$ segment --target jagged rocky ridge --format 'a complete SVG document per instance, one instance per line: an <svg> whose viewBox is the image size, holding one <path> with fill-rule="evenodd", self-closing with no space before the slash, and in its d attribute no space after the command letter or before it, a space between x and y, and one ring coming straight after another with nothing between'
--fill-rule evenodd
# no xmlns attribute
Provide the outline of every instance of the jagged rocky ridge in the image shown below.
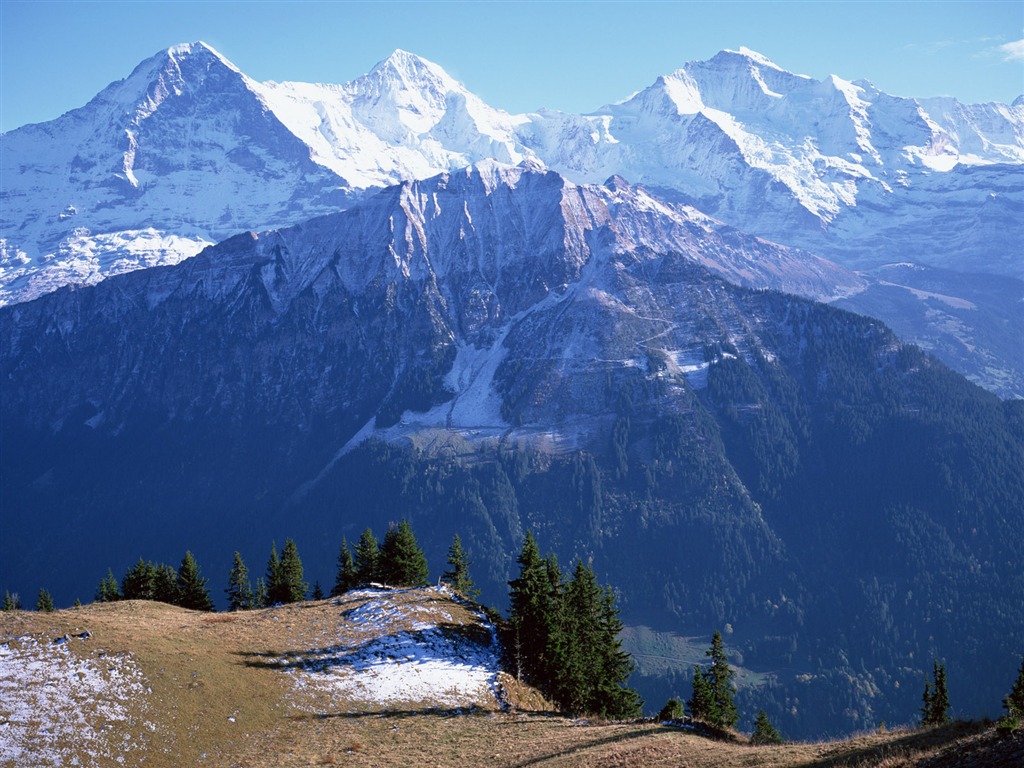
<svg viewBox="0 0 1024 768"><path fill-rule="evenodd" d="M1024 535L1024 417L1017 402L1001 403L900 341L880 323L764 288L816 291L850 277L815 258L741 235L687 208L671 208L613 179L604 187L577 187L549 170L488 164L383 190L358 206L282 230L236 236L177 266L142 271L0 309L5 534L0 543L0 582L28 595L42 583L66 603L112 566L119 571L141 555L170 562L188 547L210 568L238 549L257 564L270 538L296 537L309 573L331 574L340 538L408 516L437 564L456 530L469 547L488 600L501 600L520 538L529 527L566 562L584 556L618 587L628 621L694 637L729 622L741 663L776 681L755 693L789 734L858 729L877 720L904 721L917 707L919 659L938 654L973 676L955 695L967 713L980 712L1000 694L1020 644L1024 595L1015 543Z"/></svg>

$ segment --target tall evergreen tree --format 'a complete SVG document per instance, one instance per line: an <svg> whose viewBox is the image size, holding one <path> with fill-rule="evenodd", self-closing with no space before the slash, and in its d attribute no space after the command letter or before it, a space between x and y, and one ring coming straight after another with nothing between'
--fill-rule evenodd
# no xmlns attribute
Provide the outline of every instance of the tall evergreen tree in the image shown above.
<svg viewBox="0 0 1024 768"><path fill-rule="evenodd" d="M450 568L442 574L441 579L448 584L456 592L472 600L480 594L469 574L470 561L462 547L460 536L455 534L448 552L447 564Z"/></svg>
<svg viewBox="0 0 1024 768"><path fill-rule="evenodd" d="M213 611L214 607L207 588L207 580L200 575L200 569L191 552L187 550L177 573L177 583L179 600L177 604L184 608L201 611Z"/></svg>
<svg viewBox="0 0 1024 768"><path fill-rule="evenodd" d="M249 578L249 572L239 552L235 551L232 568L229 573L228 586L225 591L229 602L228 611L249 610L253 608L253 595Z"/></svg>
<svg viewBox="0 0 1024 768"><path fill-rule="evenodd" d="M429 574L426 559L422 550L418 545L409 523L404 519L395 527L389 528L380 550L380 575L384 582L392 586L410 587L423 585L428 583Z"/></svg>
<svg viewBox="0 0 1024 768"><path fill-rule="evenodd" d="M618 619L611 590L601 588L592 569L580 560L566 586L563 598L557 602L557 617L552 633L549 653L554 663L548 673L555 672L553 691L556 699L572 714L588 714L619 719L636 715L641 707L636 692L623 686L633 668L631 657L621 650L619 635L623 626Z"/></svg>
<svg viewBox="0 0 1024 768"><path fill-rule="evenodd" d="M782 744L783 740L780 733L770 721L764 709L760 709L756 717L754 725L754 731L750 739L751 743L756 745L775 744Z"/></svg>
<svg viewBox="0 0 1024 768"><path fill-rule="evenodd" d="M42 612L53 612L55 609L51 594L45 589L41 587L36 604L36 610Z"/></svg>
<svg viewBox="0 0 1024 768"><path fill-rule="evenodd" d="M255 609L262 609L267 607L271 604L268 601L268 592L266 582L263 577L257 578L255 587L253 593L253 604Z"/></svg>
<svg viewBox="0 0 1024 768"><path fill-rule="evenodd" d="M272 550L267 564L265 577L266 597L264 605L269 606L285 602L282 597L286 592L283 581L283 577L280 560L276 548L276 542L272 540Z"/></svg>
<svg viewBox="0 0 1024 768"><path fill-rule="evenodd" d="M735 689L732 681L734 674L728 662L720 632L716 631L713 636L712 644L706 654L711 660L711 666L708 672L708 681L711 687L713 697L715 714L717 721L712 721L713 724L729 728L733 727L739 718L734 700Z"/></svg>
<svg viewBox="0 0 1024 768"><path fill-rule="evenodd" d="M927 726L931 724L930 720L932 713L932 698L933 694L931 682L926 675L924 690L922 696L922 704L920 709L922 726Z"/></svg>
<svg viewBox="0 0 1024 768"><path fill-rule="evenodd" d="M95 602L109 602L116 601L121 599L120 589L117 581L113 574L111 569L108 568L108 574L101 581L95 594Z"/></svg>
<svg viewBox="0 0 1024 768"><path fill-rule="evenodd" d="M949 722L949 713L950 705L947 687L945 667L936 658L933 662L933 681L926 680L924 693L922 699L922 726L942 725Z"/></svg>
<svg viewBox="0 0 1024 768"><path fill-rule="evenodd" d="M537 684L548 676L548 648L553 622L552 577L532 534L529 530L524 539L523 547L517 559L520 569L519 576L510 582L509 640L507 644L518 679Z"/></svg>
<svg viewBox="0 0 1024 768"><path fill-rule="evenodd" d="M160 564L156 566L153 581L153 599L169 604L176 605L180 603L181 597L178 585L178 574L173 566L166 564Z"/></svg>
<svg viewBox="0 0 1024 768"><path fill-rule="evenodd" d="M1024 659L1022 659L1018 675L1010 691L1003 700L1003 705L1007 712L1008 718L1019 720L1024 719Z"/></svg>
<svg viewBox="0 0 1024 768"><path fill-rule="evenodd" d="M5 590L2 610L6 612L15 610L15 602L10 592Z"/></svg>
<svg viewBox="0 0 1024 768"><path fill-rule="evenodd" d="M592 710L598 715L619 719L638 716L642 710L642 700L634 689L628 688L625 684L635 667L632 657L622 649L621 635L623 627L611 588L606 585L602 596L599 617L599 657L601 672L597 687L599 705Z"/></svg>
<svg viewBox="0 0 1024 768"><path fill-rule="evenodd" d="M358 574L354 560L345 537L343 537L341 546L339 551L335 584L331 592L331 597L337 597L356 587L359 582Z"/></svg>
<svg viewBox="0 0 1024 768"><path fill-rule="evenodd" d="M704 722L715 723L721 718L717 710L711 685L703 670L699 665L695 665L694 672L692 697L687 701L687 707L691 718Z"/></svg>
<svg viewBox="0 0 1024 768"><path fill-rule="evenodd" d="M371 529L367 528L362 533L355 549L354 557L358 584L365 585L380 581L379 568L380 554L378 542Z"/></svg>
<svg viewBox="0 0 1024 768"><path fill-rule="evenodd" d="M279 592L275 595L271 586L271 602L290 603L300 602L306 599L308 585L303 579L303 567L294 541L288 538L282 551L279 566L280 579L278 587Z"/></svg>
<svg viewBox="0 0 1024 768"><path fill-rule="evenodd" d="M313 583L314 585L310 597L311 600L316 601L323 600L325 596L318 580Z"/></svg>
<svg viewBox="0 0 1024 768"><path fill-rule="evenodd" d="M124 600L130 599L151 600L155 599L156 568L152 562L145 561L140 557L137 563L126 572L121 581L121 592Z"/></svg>

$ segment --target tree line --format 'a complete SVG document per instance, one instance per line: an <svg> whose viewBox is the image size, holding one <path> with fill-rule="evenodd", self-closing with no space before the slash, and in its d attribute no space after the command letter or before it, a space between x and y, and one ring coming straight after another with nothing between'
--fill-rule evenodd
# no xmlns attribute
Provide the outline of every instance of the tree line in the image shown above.
<svg viewBox="0 0 1024 768"><path fill-rule="evenodd" d="M506 667L519 679L534 686L566 713L624 719L640 715L642 703L637 693L625 684L635 665L619 639L622 628L611 587L599 585L594 570L580 559L572 571L562 571L553 553L542 557L533 533L527 532L517 562L520 574L509 583L510 611L501 627ZM370 528L365 529L353 548L342 537L332 598L363 586L417 587L429 583L428 563L407 520L390 526L381 543ZM118 581L110 568L94 593L96 603L136 599L159 601L193 610L215 611L207 581L190 550L186 552L178 568L140 558ZM225 590L230 612L325 598L318 582L310 593L296 544L290 537L279 555L274 541L264 575L251 584L249 570L236 550ZM740 718L735 702L736 689L721 633L716 630L706 654L711 663L705 668L695 664L691 696L684 705L677 697L670 698L657 716L660 721L678 720L685 717L717 728L732 729ZM945 666L936 659L922 695L921 726L926 727L948 723L950 706ZM447 566L440 579L461 595L473 600L479 593L469 573L470 562L457 533L448 551ZM1008 714L996 725L1012 731L1024 727L1024 658L1017 677L1002 704ZM782 736L762 708L756 716L752 744L782 743ZM51 612L55 607L48 591L41 588L35 610ZM22 609L18 594L4 593L2 611Z"/></svg>

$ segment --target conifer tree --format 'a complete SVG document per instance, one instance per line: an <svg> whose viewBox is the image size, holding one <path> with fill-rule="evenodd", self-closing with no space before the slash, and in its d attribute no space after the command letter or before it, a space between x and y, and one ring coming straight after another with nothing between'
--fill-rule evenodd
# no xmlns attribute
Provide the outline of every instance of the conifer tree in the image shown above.
<svg viewBox="0 0 1024 768"><path fill-rule="evenodd" d="M262 609L269 606L268 597L268 592L265 579L262 577L257 578L253 594L253 604L255 609Z"/></svg>
<svg viewBox="0 0 1024 768"><path fill-rule="evenodd" d="M716 709L712 687L700 666L696 664L694 668L693 691L691 699L686 703L691 718L704 722L715 723L721 718Z"/></svg>
<svg viewBox="0 0 1024 768"><path fill-rule="evenodd" d="M311 594L311 600L315 601L324 600L324 594L322 589L318 580L314 584Z"/></svg>
<svg viewBox="0 0 1024 768"><path fill-rule="evenodd" d="M942 725L949 722L948 713L950 706L947 688L945 667L936 658L933 662L933 680L929 681L926 677L925 689L922 699L922 726Z"/></svg>
<svg viewBox="0 0 1024 768"><path fill-rule="evenodd" d="M331 597L337 597L358 586L359 580L355 562L345 537L343 537L338 557L338 566L335 584L331 592Z"/></svg>
<svg viewBox="0 0 1024 768"><path fill-rule="evenodd" d="M760 709L756 717L754 725L754 731L750 739L751 743L756 745L773 744L782 744L783 740L780 733L770 721L764 709Z"/></svg>
<svg viewBox="0 0 1024 768"><path fill-rule="evenodd" d="M523 547L517 559L520 569L519 576L510 582L510 608L509 619L510 641L506 646L511 654L517 677L528 682L539 683L546 678L549 639L552 631L552 577L532 534L529 530L524 539Z"/></svg>
<svg viewBox="0 0 1024 768"><path fill-rule="evenodd" d="M631 658L621 650L620 634L623 624L618 620L612 590L601 588L592 569L580 559L564 591L564 598L557 602L557 618L553 632L553 656L555 677L555 698L573 714L587 713L603 717L620 719L636 715L641 705L637 694L623 685L633 669Z"/></svg>
<svg viewBox="0 0 1024 768"><path fill-rule="evenodd" d="M1003 705L1007 712L1007 717L1016 720L1024 719L1024 659L1022 659L1018 675L1010 691L1003 700Z"/></svg>
<svg viewBox="0 0 1024 768"><path fill-rule="evenodd" d="M14 601L9 591L5 591L2 610L6 612L15 610L15 606Z"/></svg>
<svg viewBox="0 0 1024 768"><path fill-rule="evenodd" d="M447 562L450 568L441 575L442 581L446 582L457 593L471 599L479 596L479 591L474 584L469 574L469 567L470 563L466 554L462 547L461 540L458 534L455 534L451 545L449 549Z"/></svg>
<svg viewBox="0 0 1024 768"><path fill-rule="evenodd" d="M579 560L562 598L556 604L555 621L550 630L548 653L550 661L547 672L549 677L545 685L564 709L575 715L593 711L593 705L597 698L595 690L601 663L598 646L600 641L598 629L595 619L599 611L601 592L592 571Z"/></svg>
<svg viewBox="0 0 1024 768"><path fill-rule="evenodd" d="M81 599L76 597L76 599L73 607L77 608L81 608L82 604Z"/></svg>
<svg viewBox="0 0 1024 768"><path fill-rule="evenodd" d="M660 711L657 718L659 722L663 722L677 720L681 720L684 716L684 711L683 704L677 697L671 697L666 703Z"/></svg>
<svg viewBox="0 0 1024 768"><path fill-rule="evenodd" d="M361 535L355 549L354 557L358 584L365 585L380 581L379 569L380 553L377 540L371 529L367 527Z"/></svg>
<svg viewBox="0 0 1024 768"><path fill-rule="evenodd" d="M122 599L118 583L112 572L108 567L108 573L105 578L101 580L96 592L95 597L96 602L110 602Z"/></svg>
<svg viewBox="0 0 1024 768"><path fill-rule="evenodd" d="M184 608L201 611L213 611L214 607L207 588L207 580L200 575L200 569L191 552L187 550L177 573L178 605Z"/></svg>
<svg viewBox="0 0 1024 768"><path fill-rule="evenodd" d="M272 551L267 563L265 579L266 595L264 605L269 606L284 602L282 599L282 595L285 591L283 583L283 579L280 560L276 548L276 542L272 540Z"/></svg>
<svg viewBox="0 0 1024 768"><path fill-rule="evenodd" d="M711 658L712 663L707 675L713 696L715 720L709 721L713 724L730 728L740 719L734 702L735 689L732 681L734 674L728 662L720 632L716 631L713 636L712 646L705 654Z"/></svg>
<svg viewBox="0 0 1024 768"><path fill-rule="evenodd" d="M303 579L303 567L294 541L288 538L282 551L279 566L280 583L278 595L273 594L273 587L269 587L271 593L270 597L272 602L289 603L301 602L306 599L308 585Z"/></svg>
<svg viewBox="0 0 1024 768"><path fill-rule="evenodd" d="M145 561L140 557L137 563L126 572L121 581L121 592L124 600L130 599L151 600L155 599L155 590L156 568L152 562Z"/></svg>
<svg viewBox="0 0 1024 768"><path fill-rule="evenodd" d="M166 564L160 564L156 566L153 581L153 599L167 604L178 605L181 598L178 586L178 574L173 566Z"/></svg>
<svg viewBox="0 0 1024 768"><path fill-rule="evenodd" d="M53 612L55 609L52 597L46 589L41 588L36 603L36 610L42 612Z"/></svg>
<svg viewBox="0 0 1024 768"><path fill-rule="evenodd" d="M233 564L229 573L228 586L225 591L229 602L228 611L250 610L254 607L253 602L254 600L249 578L249 572L239 552L235 551Z"/></svg>
<svg viewBox="0 0 1024 768"><path fill-rule="evenodd" d="M642 712L642 701L636 691L626 687L625 683L635 668L632 658L628 653L622 650L621 634L624 627L618 616L618 610L615 606L614 594L610 587L606 586L603 592L599 617L599 661L601 665L601 676L597 687L597 691L601 704L593 709L596 714L619 719L637 716Z"/></svg>
<svg viewBox="0 0 1024 768"><path fill-rule="evenodd" d="M395 527L389 528L380 550L380 575L383 581L389 585L405 587L420 586L428 583L429 574L426 559L422 550L418 545L409 523L404 519Z"/></svg>

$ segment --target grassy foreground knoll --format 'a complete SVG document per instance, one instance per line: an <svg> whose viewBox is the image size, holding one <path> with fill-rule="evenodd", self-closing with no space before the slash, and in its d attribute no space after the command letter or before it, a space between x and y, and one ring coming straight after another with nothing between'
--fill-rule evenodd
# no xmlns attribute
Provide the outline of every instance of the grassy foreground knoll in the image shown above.
<svg viewBox="0 0 1024 768"><path fill-rule="evenodd" d="M1001 737L985 725L958 723L936 729L864 735L840 742L754 747L742 740L715 741L679 728L649 723L589 723L550 715L539 695L496 670L492 629L478 612L432 589L351 592L341 598L231 614L208 614L142 601L101 604L51 613L17 612L0 614L0 766L122 765L247 767L340 765L483 766L734 766L927 767L1024 765L1024 735Z"/></svg>

